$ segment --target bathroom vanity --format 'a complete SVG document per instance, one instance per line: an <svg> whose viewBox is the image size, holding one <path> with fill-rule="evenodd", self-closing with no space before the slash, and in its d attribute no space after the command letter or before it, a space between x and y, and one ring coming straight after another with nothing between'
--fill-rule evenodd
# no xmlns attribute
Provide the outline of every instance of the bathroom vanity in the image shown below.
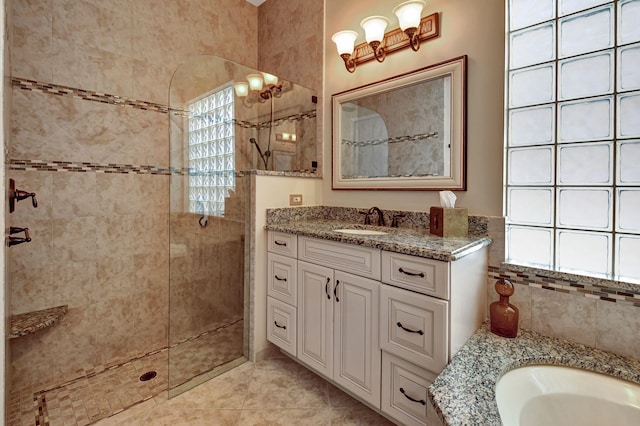
<svg viewBox="0 0 640 426"><path fill-rule="evenodd" d="M485 318L487 254L488 237L445 239L410 229L367 227L333 221L299 221L268 226L267 255L267 338L289 355L389 418L406 425L426 425L428 412L427 388L465 342L481 325Z"/></svg>

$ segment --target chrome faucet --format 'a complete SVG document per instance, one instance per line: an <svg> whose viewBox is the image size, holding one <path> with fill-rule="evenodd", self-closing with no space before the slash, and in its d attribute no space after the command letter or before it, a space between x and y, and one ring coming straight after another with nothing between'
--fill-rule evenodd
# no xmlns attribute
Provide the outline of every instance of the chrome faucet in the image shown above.
<svg viewBox="0 0 640 426"><path fill-rule="evenodd" d="M375 206L373 207L372 207L368 210L367 217L375 212L376 212L378 216L378 220L377 225L380 226L386 226L386 225L383 212L377 207Z"/></svg>

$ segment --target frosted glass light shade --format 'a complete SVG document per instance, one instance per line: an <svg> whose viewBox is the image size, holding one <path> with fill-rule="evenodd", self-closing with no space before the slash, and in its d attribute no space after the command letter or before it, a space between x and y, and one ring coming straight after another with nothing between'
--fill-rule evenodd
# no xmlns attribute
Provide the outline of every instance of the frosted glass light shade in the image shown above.
<svg viewBox="0 0 640 426"><path fill-rule="evenodd" d="M235 83L234 84L234 89L237 97L244 97L248 96L249 88L249 84L246 82L237 82Z"/></svg>
<svg viewBox="0 0 640 426"><path fill-rule="evenodd" d="M263 80L265 85L266 84L268 86L273 85L277 85L278 83L278 77L274 75L268 73L262 72Z"/></svg>
<svg viewBox="0 0 640 426"><path fill-rule="evenodd" d="M246 77L249 83L249 87L253 90L261 90L263 86L263 78L261 74L250 74Z"/></svg>
<svg viewBox="0 0 640 426"><path fill-rule="evenodd" d="M337 50L339 55L347 54L352 55L355 45L355 41L358 37L358 33L354 31L349 30L346 30L335 33L330 39L336 44Z"/></svg>
<svg viewBox="0 0 640 426"><path fill-rule="evenodd" d="M401 3L393 9L393 13L398 17L400 28L404 31L408 28L418 28L420 24L421 12L425 5L424 1L415 0Z"/></svg>
<svg viewBox="0 0 640 426"><path fill-rule="evenodd" d="M383 40L386 28L389 24L389 20L382 16L373 16L365 18L361 23L361 27L365 30L365 38L368 44L375 41L380 42Z"/></svg>

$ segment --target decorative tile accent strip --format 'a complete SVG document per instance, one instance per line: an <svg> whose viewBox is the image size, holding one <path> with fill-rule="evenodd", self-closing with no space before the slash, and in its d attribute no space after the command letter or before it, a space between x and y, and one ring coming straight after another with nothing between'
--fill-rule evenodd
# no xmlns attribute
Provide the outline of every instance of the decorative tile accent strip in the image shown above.
<svg viewBox="0 0 640 426"><path fill-rule="evenodd" d="M27 170L61 172L82 172L136 174L175 175L188 175L193 176L216 175L225 175L230 172L225 171L205 172L187 168L166 168L149 165L129 165L90 163L86 162L78 163L62 161L24 160L11 159L9 162L9 168L13 170ZM250 171L237 171L235 175L236 179L253 173ZM267 172L271 173L293 173L291 172Z"/></svg>
<svg viewBox="0 0 640 426"><path fill-rule="evenodd" d="M15 170L33 170L46 171L69 172L85 172L108 173L124 173L147 174L169 175L170 174L183 174L184 170L174 169L169 169L156 166L146 165L128 165L108 164L90 163L86 162L78 163L63 161L24 160L11 159L9 161L10 169Z"/></svg>
<svg viewBox="0 0 640 426"><path fill-rule="evenodd" d="M505 278L516 284L523 285L585 297L595 298L611 302L630 304L640 308L640 285L615 281L611 281L590 277L566 274L538 269L505 264L499 267L489 265L488 272L488 278L493 279Z"/></svg>
<svg viewBox="0 0 640 426"><path fill-rule="evenodd" d="M195 115L190 111L150 102L132 99L125 97L81 89L49 83L45 83L18 77L12 77L12 85L23 90L45 93L66 97L86 100L120 106L124 106L144 110L152 111L166 114L170 112L175 115L186 117L192 117ZM273 127L278 126L286 121L291 122L299 121L316 117L317 113L315 109L303 112L294 114L274 120ZM259 130L273 126L269 120L261 123L254 123L233 119L234 125L244 128L254 128Z"/></svg>
<svg viewBox="0 0 640 426"><path fill-rule="evenodd" d="M170 109L168 106L145 101L136 100L125 97L75 88L49 83L44 83L17 77L12 77L12 85L23 90L46 93L67 97L105 103L114 105L125 106L143 110L153 111L167 114Z"/></svg>
<svg viewBox="0 0 640 426"><path fill-rule="evenodd" d="M397 137L381 139L370 140L364 141L354 141L346 139L342 139L342 144L349 146L361 147L373 145L388 144L403 142L410 142L408 141L416 142L429 139L438 136L438 132L432 132L430 133L426 133L414 135L401 136Z"/></svg>

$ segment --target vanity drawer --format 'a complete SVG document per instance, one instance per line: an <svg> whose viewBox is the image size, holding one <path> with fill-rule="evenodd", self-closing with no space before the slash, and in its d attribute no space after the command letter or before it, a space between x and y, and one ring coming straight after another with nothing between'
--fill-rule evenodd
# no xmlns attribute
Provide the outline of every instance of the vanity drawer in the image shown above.
<svg viewBox="0 0 640 426"><path fill-rule="evenodd" d="M436 379L436 374L432 373L393 355L382 351L382 410L405 425L418 426L423 426L427 424L428 403L427 388Z"/></svg>
<svg viewBox="0 0 640 426"><path fill-rule="evenodd" d="M305 237L300 237L298 243L298 259L323 266L325 266L376 280L380 280L380 250L356 245L340 243Z"/></svg>
<svg viewBox="0 0 640 426"><path fill-rule="evenodd" d="M435 298L400 289L386 285L382 285L380 295L380 339L381 349L398 356L433 372L438 373L445 367L448 361L448 302Z"/></svg>
<svg viewBox="0 0 640 426"><path fill-rule="evenodd" d="M397 253L385 251L382 251L382 281L386 283L410 290L444 299L449 299L449 264L445 262Z"/></svg>
<svg viewBox="0 0 640 426"><path fill-rule="evenodd" d="M296 307L297 299L297 259L272 253L268 253L267 294L281 301Z"/></svg>
<svg viewBox="0 0 640 426"><path fill-rule="evenodd" d="M267 297L267 340L271 342L290 354L296 357L296 308L282 302L271 297Z"/></svg>
<svg viewBox="0 0 640 426"><path fill-rule="evenodd" d="M297 249L297 235L270 231L268 234L268 245L267 250L270 252L279 254L290 257L296 257Z"/></svg>

